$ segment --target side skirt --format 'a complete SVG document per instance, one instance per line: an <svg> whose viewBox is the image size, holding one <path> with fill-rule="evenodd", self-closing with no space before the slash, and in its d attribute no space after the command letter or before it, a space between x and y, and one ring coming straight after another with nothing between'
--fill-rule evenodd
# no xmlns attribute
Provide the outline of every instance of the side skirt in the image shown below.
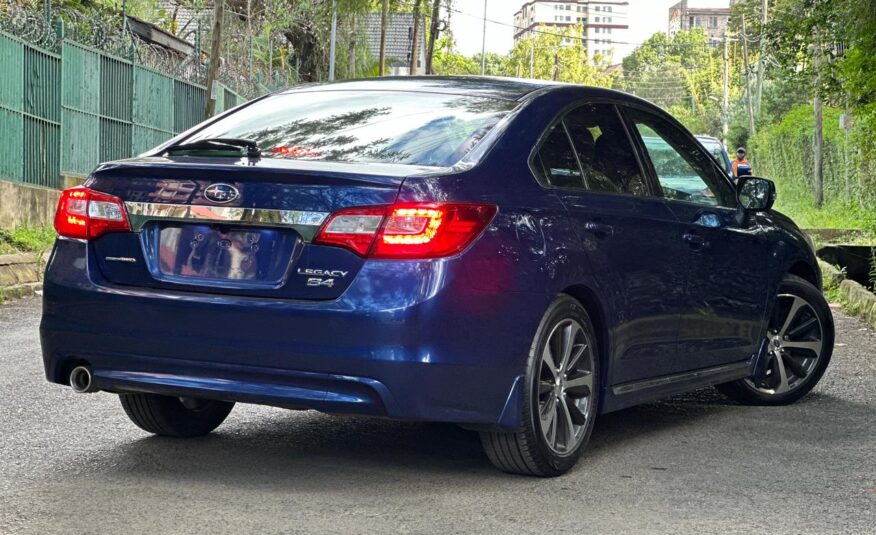
<svg viewBox="0 0 876 535"><path fill-rule="evenodd" d="M673 395L713 385L748 377L752 376L752 359L665 376L620 384L612 386L608 395L602 407L601 413L607 413L643 403L658 400Z"/></svg>

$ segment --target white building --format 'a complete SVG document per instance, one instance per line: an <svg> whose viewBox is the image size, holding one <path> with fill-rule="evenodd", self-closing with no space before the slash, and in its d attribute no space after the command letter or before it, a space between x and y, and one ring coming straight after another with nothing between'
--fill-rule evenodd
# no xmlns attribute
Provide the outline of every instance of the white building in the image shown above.
<svg viewBox="0 0 876 535"><path fill-rule="evenodd" d="M583 26L582 38L591 60L597 55L601 56L610 63L618 62L632 51L628 20L629 16L629 2L622 0L532 0L524 3L514 16L515 34L515 42L529 37L541 27L563 29L578 24ZM566 44L571 44L572 39L566 39Z"/></svg>

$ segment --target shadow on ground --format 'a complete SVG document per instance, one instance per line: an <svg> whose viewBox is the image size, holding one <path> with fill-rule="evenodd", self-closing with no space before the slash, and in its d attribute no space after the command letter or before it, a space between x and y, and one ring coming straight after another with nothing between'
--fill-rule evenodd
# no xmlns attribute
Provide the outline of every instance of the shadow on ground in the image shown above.
<svg viewBox="0 0 876 535"><path fill-rule="evenodd" d="M83 464L89 467L89 476L116 478L171 478L175 481L216 482L225 485L250 485L262 482L294 481L297 488L325 489L355 478L355 473L385 473L387 478L410 477L451 477L474 473L481 477L509 477L494 471L482 451L478 435L450 424L407 423L376 418L334 417L313 412L273 411L263 413L257 408L256 417L233 420L208 437L187 440L147 437L118 446L89 453ZM662 402L635 407L600 417L586 458L579 466L605 461L625 446L650 440L662 440L682 429L689 435L715 433L715 428L745 425L745 418L750 418L754 436L770 427L798 417L814 422L839 414L861 421L867 408L826 395L812 395L791 407L745 407L732 403L710 389L676 397ZM817 445L820 440L830 440L829 436L819 437L808 429L781 429L785 440L805 439ZM866 435L870 430L849 430Z"/></svg>

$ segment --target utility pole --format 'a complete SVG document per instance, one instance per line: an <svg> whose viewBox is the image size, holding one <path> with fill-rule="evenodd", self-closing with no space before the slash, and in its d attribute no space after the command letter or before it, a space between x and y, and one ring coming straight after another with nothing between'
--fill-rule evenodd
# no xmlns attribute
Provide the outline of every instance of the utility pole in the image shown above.
<svg viewBox="0 0 876 535"><path fill-rule="evenodd" d="M729 127L729 45L727 36L725 31L723 47L723 88L722 111L722 141L726 146Z"/></svg>
<svg viewBox="0 0 876 535"><path fill-rule="evenodd" d="M336 46L337 34L337 15L336 0L332 0L332 14L330 34L329 66L328 81L335 81Z"/></svg>
<svg viewBox="0 0 876 535"><path fill-rule="evenodd" d="M813 47L814 51L815 83L813 104L815 124L814 139L814 198L816 208L821 208L824 200L823 183L823 129L822 102L820 93L821 75L821 44L817 33Z"/></svg>
<svg viewBox="0 0 876 535"><path fill-rule="evenodd" d="M348 55L348 78L356 78L356 55L357 39L358 35L357 30L357 18L354 13L351 17L351 40Z"/></svg>
<svg viewBox="0 0 876 535"><path fill-rule="evenodd" d="M253 59L253 43L252 20L252 0L247 0L247 6L246 4L247 13L246 15L247 19L247 36L249 52L248 56L249 70L250 78L254 78Z"/></svg>
<svg viewBox="0 0 876 535"><path fill-rule="evenodd" d="M757 80L756 97L756 110L758 114L760 114L762 103L764 76L765 78L765 47L764 30L768 22L768 0L762 0L762 13L760 38Z"/></svg>
<svg viewBox="0 0 876 535"><path fill-rule="evenodd" d="M381 15L381 26L379 52L379 63L378 72L379 76L384 76L385 66L386 44L388 9L388 0L382 0Z"/></svg>
<svg viewBox="0 0 876 535"><path fill-rule="evenodd" d="M215 114L216 97L213 93L213 87L217 79L221 58L221 43L224 12L224 0L214 0L214 7L212 35L210 55L207 73L206 88L206 99L205 118L209 119Z"/></svg>
<svg viewBox="0 0 876 535"><path fill-rule="evenodd" d="M410 64L409 73L411 75L416 75L418 67L418 51L420 11L422 0L415 0L413 11L413 26Z"/></svg>
<svg viewBox="0 0 876 535"><path fill-rule="evenodd" d="M483 18L482 41L482 47L481 70L481 76L485 75L485 41L486 37L487 7L488 0L484 0L484 13Z"/></svg>
<svg viewBox="0 0 876 535"><path fill-rule="evenodd" d="M529 78L532 79L534 78L534 50L535 48L534 43L534 39L531 44L529 58Z"/></svg>
<svg viewBox="0 0 876 535"><path fill-rule="evenodd" d="M752 94L750 82L750 66L749 59L746 26L744 14L742 17L742 31L743 57L745 73L745 89L746 93L747 109L749 120L749 126L750 136L752 137L756 134L754 115L752 101Z"/></svg>
<svg viewBox="0 0 876 535"><path fill-rule="evenodd" d="M440 10L441 0L433 0L428 47L426 56L425 73L428 74L433 74L432 64L435 46L440 25Z"/></svg>

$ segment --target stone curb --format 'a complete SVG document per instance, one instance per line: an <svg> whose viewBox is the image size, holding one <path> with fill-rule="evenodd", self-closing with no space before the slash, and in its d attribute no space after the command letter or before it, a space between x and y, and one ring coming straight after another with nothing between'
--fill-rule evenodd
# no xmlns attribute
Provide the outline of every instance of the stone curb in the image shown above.
<svg viewBox="0 0 876 535"><path fill-rule="evenodd" d="M825 282L826 287L838 287L845 300L843 307L846 311L863 319L876 330L876 295L858 282L845 278L844 274L834 266L818 259Z"/></svg>
<svg viewBox="0 0 876 535"><path fill-rule="evenodd" d="M0 287L0 305L8 301L30 296L38 293L42 288L42 283L36 282L38 283L31 283L5 287Z"/></svg>
<svg viewBox="0 0 876 535"><path fill-rule="evenodd" d="M818 259L817 261L822 273L825 287L838 287L845 278L844 274L837 267L822 260Z"/></svg>
<svg viewBox="0 0 876 535"><path fill-rule="evenodd" d="M0 302L10 299L15 299L32 294L41 288L42 270L43 263L36 253L17 253L6 255L0 255Z"/></svg>

